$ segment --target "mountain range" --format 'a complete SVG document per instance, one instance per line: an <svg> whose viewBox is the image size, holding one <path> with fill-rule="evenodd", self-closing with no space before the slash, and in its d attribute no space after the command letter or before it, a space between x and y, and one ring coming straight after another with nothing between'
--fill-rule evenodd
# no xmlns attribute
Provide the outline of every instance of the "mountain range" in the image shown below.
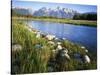
<svg viewBox="0 0 100 75"><path fill-rule="evenodd" d="M44 16L50 17L63 18L73 18L74 15L81 14L75 10L67 8L56 7L55 9L48 8L44 7L41 8L37 10L34 10L34 11L30 9L20 8L12 8L12 13L16 14L14 13L22 15L26 15L39 16L39 17ZM89 13L89 12L88 11L88 13ZM90 13L91 13L91 12L90 11ZM92 13L93 13L93 12L92 11Z"/></svg>

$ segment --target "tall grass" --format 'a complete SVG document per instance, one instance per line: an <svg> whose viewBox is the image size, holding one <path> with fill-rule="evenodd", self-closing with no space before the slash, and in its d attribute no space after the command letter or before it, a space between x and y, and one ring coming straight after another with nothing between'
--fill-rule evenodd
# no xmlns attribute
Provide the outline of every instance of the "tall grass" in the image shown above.
<svg viewBox="0 0 100 75"><path fill-rule="evenodd" d="M25 28L25 25L22 23L14 21L11 22L13 22L12 25L12 45L15 44L20 44L22 46L22 50L20 51L12 51L12 73L26 73L41 72L46 72L47 70L47 63L50 56L50 47L48 47L46 42L48 42L44 39L36 39L35 34L31 34L33 33L27 30L29 29ZM39 49L35 48L36 43L37 44L39 44L43 47L41 48L37 48Z"/></svg>

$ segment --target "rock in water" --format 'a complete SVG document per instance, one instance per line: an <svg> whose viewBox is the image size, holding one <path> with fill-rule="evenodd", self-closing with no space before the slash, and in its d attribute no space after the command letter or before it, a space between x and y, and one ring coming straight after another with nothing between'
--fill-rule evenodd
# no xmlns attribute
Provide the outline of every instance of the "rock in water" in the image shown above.
<svg viewBox="0 0 100 75"><path fill-rule="evenodd" d="M88 55L86 55L85 54L84 59L86 63L90 63L91 60L90 59Z"/></svg>

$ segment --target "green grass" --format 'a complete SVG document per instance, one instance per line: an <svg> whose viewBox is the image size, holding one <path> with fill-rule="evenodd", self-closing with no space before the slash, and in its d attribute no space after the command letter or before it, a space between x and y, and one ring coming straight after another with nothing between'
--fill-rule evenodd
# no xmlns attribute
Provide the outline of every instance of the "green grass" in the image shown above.
<svg viewBox="0 0 100 75"><path fill-rule="evenodd" d="M12 26L12 46L14 42L15 43L19 44L23 47L21 51L12 52L12 73L25 73L40 72L46 72L47 68L47 62L49 58L50 54L50 47L48 47L46 42L47 42L46 40L41 38L42 39L36 39L35 34L33 34L30 32L29 32L27 28L24 27L26 26L21 23L17 23L16 21L13 21ZM38 44L39 42L42 46L43 44L43 48L39 49L37 49L33 46L36 44Z"/></svg>
<svg viewBox="0 0 100 75"><path fill-rule="evenodd" d="M58 64L56 61L54 66L53 66L56 72L61 71L68 71L79 70L92 69L96 69L96 55L93 55L93 54L89 52L89 53L84 52L84 49L82 49L81 50L80 45L76 44L72 44L71 42L67 40L63 41L60 42L62 42L62 46L68 49L69 51L69 55L71 56L71 60L67 61L68 62L64 61L65 62L60 61L60 58L59 60L56 54L53 55L52 51L50 50L53 50L56 46L49 45L47 39L43 38L42 37L37 39L36 36L36 34L32 33L35 31L31 32L27 29L27 25L24 23L20 21L12 20L12 47L15 44L20 44L22 46L22 50L18 51L12 51L12 69L11 73L14 74L31 73L49 72L47 70L48 66L48 62L54 59L58 60L59 62ZM85 54L89 55L91 59L91 63L88 64L84 63L80 63L76 60L73 58L73 54L78 52L83 56ZM42 46L41 48L36 48L35 45L38 44Z"/></svg>
<svg viewBox="0 0 100 75"><path fill-rule="evenodd" d="M52 22L63 23L68 24L72 24L76 25L85 26L97 27L97 21L93 21L85 20L77 20L67 19L53 18L49 18L37 17L33 17L29 18L25 17L13 17L13 19L24 19L28 20L26 19L31 20L41 21Z"/></svg>

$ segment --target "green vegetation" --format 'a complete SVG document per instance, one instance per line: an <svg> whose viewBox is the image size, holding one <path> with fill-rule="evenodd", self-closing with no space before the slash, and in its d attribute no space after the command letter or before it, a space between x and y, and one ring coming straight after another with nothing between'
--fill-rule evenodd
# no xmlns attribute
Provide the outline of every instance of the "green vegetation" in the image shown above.
<svg viewBox="0 0 100 75"><path fill-rule="evenodd" d="M73 19L78 20L92 20L96 21L97 19L97 14L95 13L90 14L88 13L83 13L85 14L80 14L74 15Z"/></svg>
<svg viewBox="0 0 100 75"><path fill-rule="evenodd" d="M81 25L86 26L97 27L97 21L93 21L85 20L79 20L65 19L60 18L48 17L43 16L45 17L37 17L25 16L27 17L24 16L22 17L13 17L13 19L20 19L33 20L41 21L52 22L63 23L68 24Z"/></svg>
<svg viewBox="0 0 100 75"><path fill-rule="evenodd" d="M91 53L92 52L87 53L84 51L85 49L80 48L80 45L74 44L73 44L69 41L66 40L62 41L61 42L63 47L68 49L69 50L68 54L70 55L71 59L69 60L61 60L63 59L59 57L59 55L60 51L58 54L53 53L52 50L56 48L57 45L52 45L48 44L48 40L47 39L42 37L38 38L36 38L35 30L32 31L32 32L28 30L28 26L24 23L20 21L16 21L15 19L12 19L12 46L16 44L18 44L22 46L22 49L20 50L13 51L12 49L12 72L10 73L14 74L29 73L33 73L48 72L48 64L49 62L54 60L54 64L53 68L55 72L62 71L66 71L79 70L92 69L96 69L96 55ZM76 60L73 55L75 53L79 53L82 57L85 53L86 54L91 58L91 62L89 63L81 63ZM40 47L36 47L36 45L42 46Z"/></svg>
<svg viewBox="0 0 100 75"><path fill-rule="evenodd" d="M50 47L48 47L46 42L47 42L46 40L41 38L42 39L36 39L35 35L30 32L29 32L27 28L24 27L26 26L22 24L24 23L19 22L18 24L16 21L13 21L12 26L12 45L15 44L20 44L22 46L22 50L20 51L12 51L12 73L25 73L40 72L46 72L47 69L46 64L47 66L47 62L50 56ZM34 44L38 44L39 42L42 46L43 44L43 48L36 49L34 46L36 45Z"/></svg>

